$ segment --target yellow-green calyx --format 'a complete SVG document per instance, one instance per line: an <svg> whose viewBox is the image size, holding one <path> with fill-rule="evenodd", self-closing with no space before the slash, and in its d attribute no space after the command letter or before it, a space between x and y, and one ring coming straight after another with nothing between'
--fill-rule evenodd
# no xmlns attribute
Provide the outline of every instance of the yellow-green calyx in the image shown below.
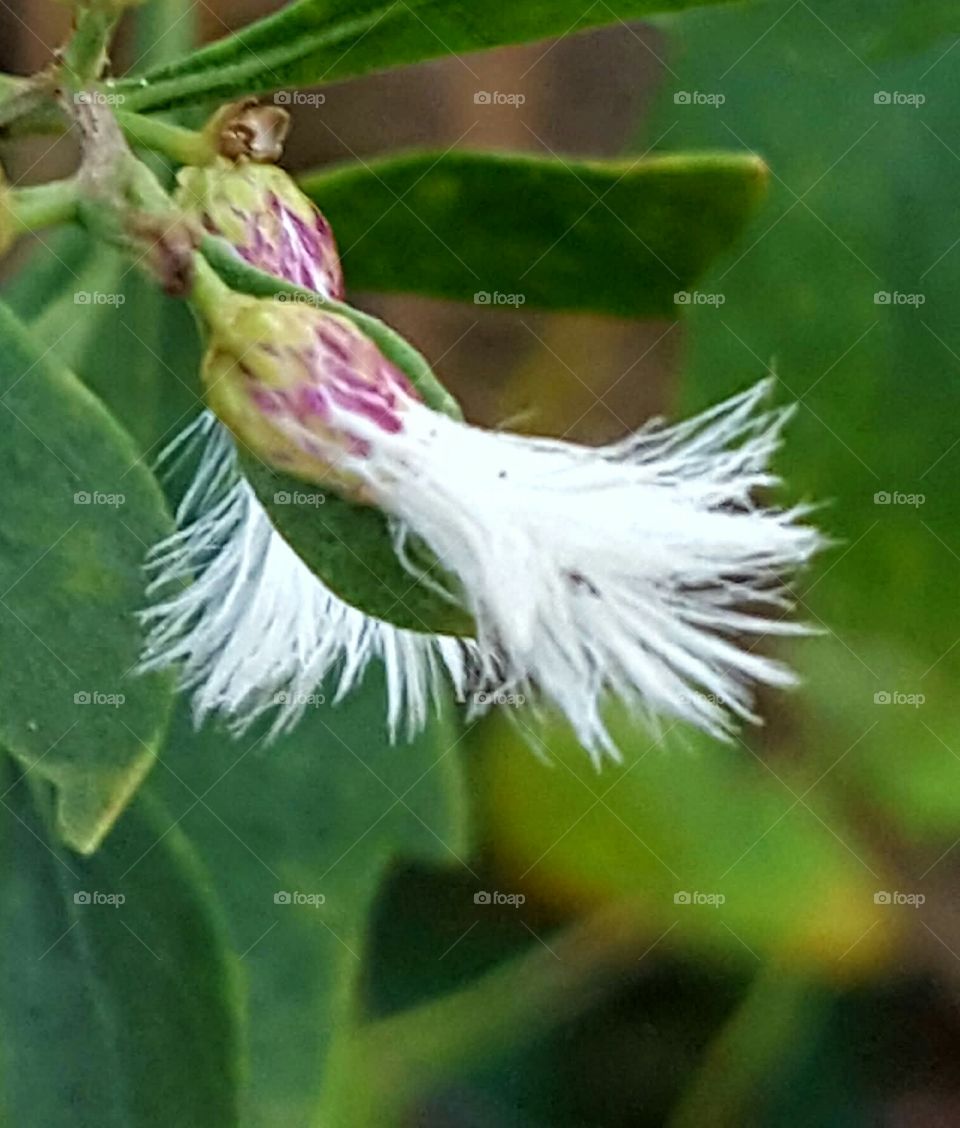
<svg viewBox="0 0 960 1128"><path fill-rule="evenodd" d="M365 467L380 442L403 431L404 410L420 398L407 377L381 353L376 344L347 318L280 294L275 298L257 298L235 293L210 276L209 267L201 264L194 296L211 331L201 374L209 406L246 449L270 467L306 481L332 487L342 496L354 502L370 503Z"/></svg>

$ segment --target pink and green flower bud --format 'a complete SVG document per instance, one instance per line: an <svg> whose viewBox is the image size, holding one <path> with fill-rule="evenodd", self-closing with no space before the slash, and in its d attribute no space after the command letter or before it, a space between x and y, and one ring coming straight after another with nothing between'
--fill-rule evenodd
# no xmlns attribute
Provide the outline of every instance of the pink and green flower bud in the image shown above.
<svg viewBox="0 0 960 1128"><path fill-rule="evenodd" d="M212 331L201 374L209 405L246 448L270 466L303 480L333 487L343 498L371 505L369 465L383 441L403 433L405 412L421 398L405 374L382 354L378 347L347 318L295 301L249 297L215 286L206 298L201 283L199 302Z"/></svg>
<svg viewBox="0 0 960 1128"><path fill-rule="evenodd" d="M235 165L223 158L206 167L183 167L178 176L177 199L183 208L198 217L208 232L224 237L244 260L263 271L332 299L340 300L344 294L343 274L331 226L319 210L283 170L273 165L243 161Z"/></svg>

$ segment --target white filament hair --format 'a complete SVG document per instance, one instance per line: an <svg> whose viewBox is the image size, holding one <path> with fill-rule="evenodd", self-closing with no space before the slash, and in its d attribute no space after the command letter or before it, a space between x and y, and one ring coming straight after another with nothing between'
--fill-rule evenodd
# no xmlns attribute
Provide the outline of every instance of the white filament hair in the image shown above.
<svg viewBox="0 0 960 1128"><path fill-rule="evenodd" d="M459 700L464 700L474 642L404 630L369 616L340 599L317 578L282 538L240 471L233 439L211 413L205 412L161 454L162 462L199 444L201 451L196 476L176 511L178 530L154 548L147 563L154 577L147 593L160 599L141 615L149 629L140 669L179 668L181 688L192 695L193 716L198 727L211 714L223 715L238 735L266 711L276 710L269 738L291 730L308 707L322 701L320 690L329 677L337 679L332 698L335 704L357 687L373 659L383 662L387 694L387 723L393 739L402 731L409 739L425 725L432 702L438 708L444 670Z"/></svg>
<svg viewBox="0 0 960 1128"><path fill-rule="evenodd" d="M807 628L784 620L791 607L783 579L806 562L823 543L818 531L799 522L810 507L781 510L761 506L755 493L779 484L769 467L791 409L757 410L773 384L768 379L690 420L668 427L656 419L623 441L599 448L483 430L435 413L416 401L404 407L402 430L392 435L350 419L351 430L370 442L370 455L351 460L350 469L364 476L379 504L426 543L446 570L460 579L463 600L477 623L479 649L486 677L499 669L508 684L531 687L538 698L565 714L586 750L619 756L602 716L604 701L616 696L635 712L682 719L716 737L729 739L737 717L755 722L752 683L786 687L796 682L788 667L737 642L735 637L808 633Z"/></svg>
<svg viewBox="0 0 960 1128"><path fill-rule="evenodd" d="M312 574L275 530L247 483L239 478L231 439L208 415L196 425L207 445L197 478L179 509L180 530L157 548L153 558L158 590L195 579L146 613L151 627L144 666L180 665L198 722L212 712L225 713L239 730L279 701L274 731L290 729L323 679L338 668L337 700L350 691L374 656L386 663L391 733L422 727L445 670L459 700L479 685L492 691L474 697L475 711L512 693L563 713L590 755L620 757L602 714L612 696L645 718L662 715L685 721L716 737L728 740L738 718L755 722L752 685L790 686L796 679L782 663L752 650L759 636L807 633L785 618L792 606L783 582L823 544L818 531L799 522L809 508L769 509L755 495L779 482L768 467L791 409L758 410L772 383L767 380L690 420L666 427L657 419L621 442L598 448L483 430L444 416L413 400L402 408L403 429L391 434L353 413L342 427L367 441L363 453L345 459L346 468L363 477L380 506L393 518L401 560L407 534L418 536L460 585L459 597L478 625L476 642L401 631L340 601Z"/></svg>

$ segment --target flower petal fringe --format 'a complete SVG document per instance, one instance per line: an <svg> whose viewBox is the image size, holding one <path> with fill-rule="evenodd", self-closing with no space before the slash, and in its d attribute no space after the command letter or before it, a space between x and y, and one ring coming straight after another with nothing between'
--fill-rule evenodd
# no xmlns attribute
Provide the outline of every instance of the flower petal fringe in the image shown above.
<svg viewBox="0 0 960 1128"><path fill-rule="evenodd" d="M768 468L790 410L757 411L771 384L767 381L674 427L655 420L625 440L600 448L487 431L441 416L415 401L404 405L402 430L389 434L370 422L368 449L351 464L395 522L399 547L410 532L422 539L461 585L460 597L479 625L477 641L419 635L370 618L334 596L286 545L238 472L232 442L208 414L196 426L208 444L197 480L180 509L181 530L156 550L157 589L197 574L196 582L146 613L151 629L145 664L149 669L181 662L198 722L213 711L226 713L240 730L276 702L281 706L272 731L285 731L297 721L320 682L338 668L337 700L350 691L374 656L386 662L391 732L421 727L445 670L460 701L476 688L475 711L511 692L561 711L592 756L619 755L601 713L611 695L647 718L665 714L727 739L738 717L754 721L751 683L789 686L795 679L785 666L736 641L734 637L807 633L806 628L783 620L791 607L782 582L824 543L816 529L797 523L810 509L771 510L756 502L756 491L778 483ZM350 432L363 434L364 422L353 416Z"/></svg>
<svg viewBox="0 0 960 1128"><path fill-rule="evenodd" d="M153 549L147 563L154 577L147 594L164 596L141 616L150 628L140 670L179 667L181 689L192 694L193 716L198 727L212 713L224 714L236 735L244 732L262 713L277 707L269 738L292 729L309 706L322 701L318 688L336 674L335 702L357 687L372 659L383 661L388 695L387 721L393 739L402 730L409 739L425 724L431 702L438 705L444 669L459 700L465 699L469 670L476 665L474 641L418 634L374 619L341 600L310 571L276 530L240 471L233 439L210 412L205 412L161 455L161 461L183 456L196 446L201 452L196 477L177 510L178 531Z"/></svg>
<svg viewBox="0 0 960 1128"><path fill-rule="evenodd" d="M788 668L737 643L731 636L809 633L782 619L791 606L783 587L784 576L806 563L823 543L818 531L798 523L809 507L780 511L758 505L756 491L778 484L768 467L791 408L757 412L773 381L765 381L688 421L667 428L657 419L623 441L600 448L488 431L442 416L413 399L396 408L402 425L388 432L351 412L335 413L327 426L360 442L360 454L340 462L361 479L373 501L426 543L446 570L460 578L463 602L477 623L482 670L487 681L500 671L508 685L524 685L565 714L583 745L595 756L618 754L601 714L604 701L612 695L636 712L674 716L720 738L729 737L735 716L753 721L751 682L784 687L796 681Z"/></svg>

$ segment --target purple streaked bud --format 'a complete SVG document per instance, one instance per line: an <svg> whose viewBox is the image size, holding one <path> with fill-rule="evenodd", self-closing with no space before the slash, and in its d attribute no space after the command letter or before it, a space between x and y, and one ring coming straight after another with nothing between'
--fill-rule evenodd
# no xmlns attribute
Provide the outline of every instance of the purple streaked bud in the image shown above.
<svg viewBox="0 0 960 1128"><path fill-rule="evenodd" d="M178 175L177 201L188 211L197 215L208 232L223 236L249 264L327 298L342 300L344 293L343 275L332 229L322 213L283 170L273 165L243 161L236 165L222 159L206 167L184 167Z"/></svg>
<svg viewBox="0 0 960 1128"><path fill-rule="evenodd" d="M212 331L202 373L209 406L245 446L268 464L306 480L330 485L353 500L369 502L360 480L367 476L362 465L375 456L380 443L403 432L405 411L421 398L405 374L382 354L379 348L348 319L293 300L255 298L230 292L226 296L217 288L206 302L199 297Z"/></svg>

